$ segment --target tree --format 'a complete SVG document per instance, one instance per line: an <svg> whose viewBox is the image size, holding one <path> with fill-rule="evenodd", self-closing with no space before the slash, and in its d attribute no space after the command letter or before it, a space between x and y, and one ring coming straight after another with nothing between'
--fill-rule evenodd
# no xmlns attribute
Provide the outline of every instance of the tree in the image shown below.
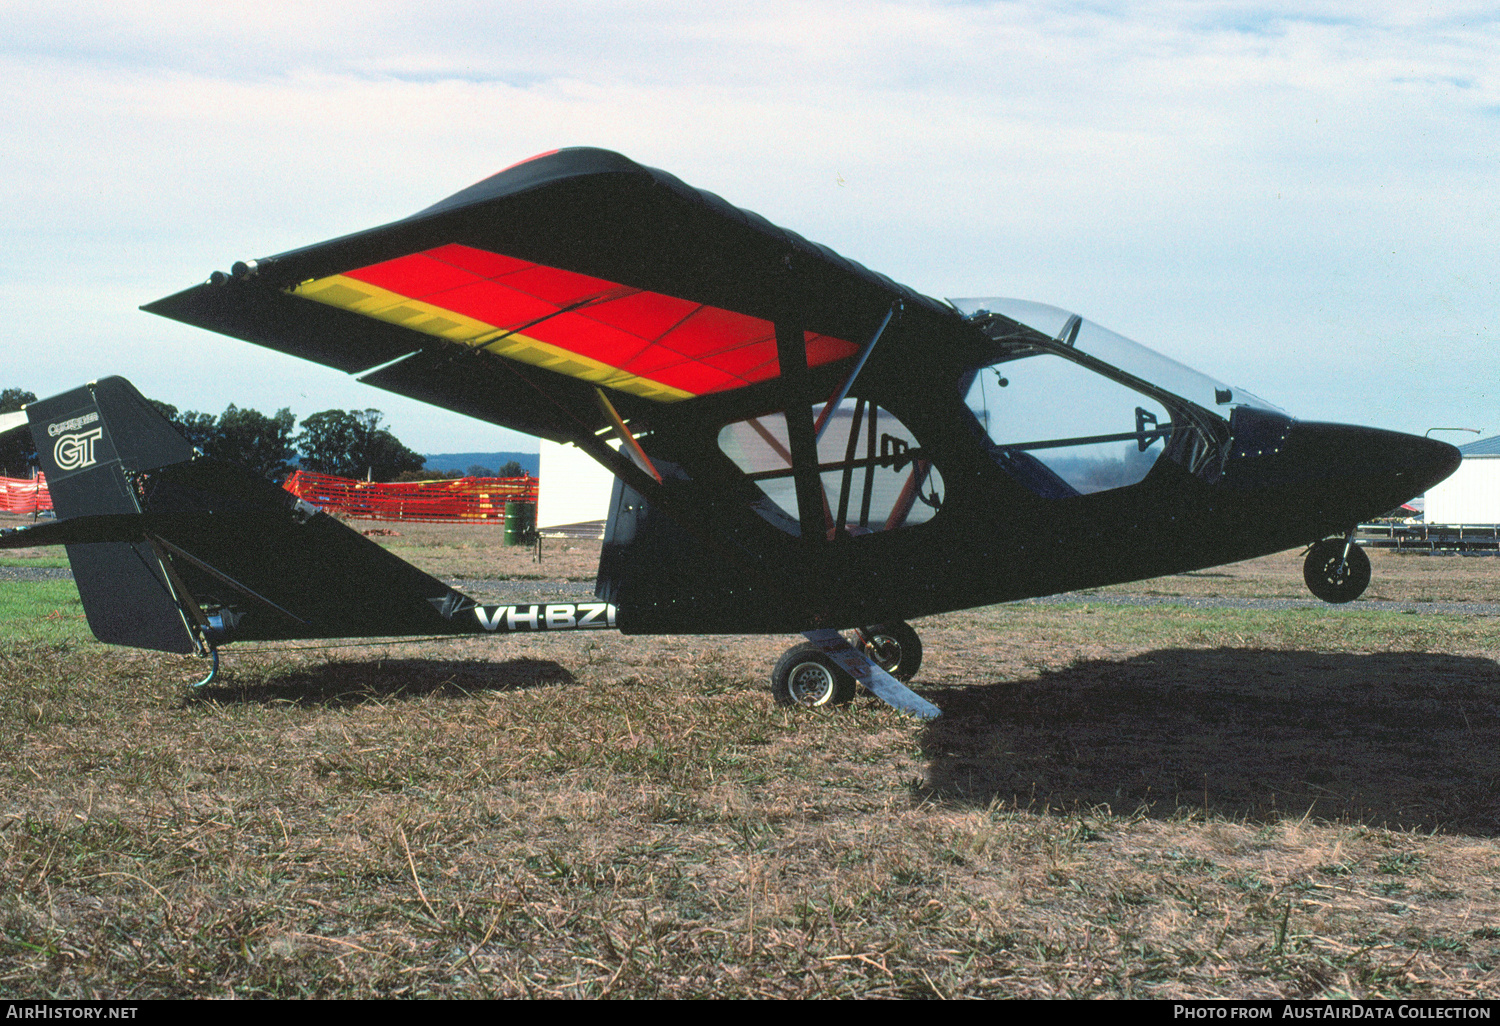
<svg viewBox="0 0 1500 1026"><path fill-rule="evenodd" d="M253 409L242 409L232 404L218 417L194 411L179 412L176 407L158 400L149 401L196 449L215 459L240 464L260 475L273 480L283 479L291 468L290 461L295 454L292 435L296 419L286 407L269 417Z"/></svg>
<svg viewBox="0 0 1500 1026"><path fill-rule="evenodd" d="M522 465L517 460L510 460L501 468L497 476L503 478L513 478L525 476L526 472Z"/></svg>
<svg viewBox="0 0 1500 1026"><path fill-rule="evenodd" d="M35 457L30 431L16 430L0 437L0 474L15 477L28 477ZM24 405L36 401L36 395L29 391L17 388L0 389L0 413L18 412Z"/></svg>
<svg viewBox="0 0 1500 1026"><path fill-rule="evenodd" d="M296 420L288 408L282 408L271 418L253 409L240 409L231 403L219 418L214 435L204 449L205 453L213 458L241 464L261 475L273 480L282 480L291 468L291 461L296 451L291 437Z"/></svg>
<svg viewBox="0 0 1500 1026"><path fill-rule="evenodd" d="M330 410L313 414L303 420L302 430L295 440L302 467L315 472L350 478L370 478L377 481L389 481L403 471L421 469L425 462L424 457L408 449L388 431L379 426L383 415L376 409L354 411Z"/></svg>
<svg viewBox="0 0 1500 1026"><path fill-rule="evenodd" d="M216 432L216 418L212 415L193 411L179 412L175 406L156 399L149 399L150 404L169 421L195 449L205 452Z"/></svg>
<svg viewBox="0 0 1500 1026"><path fill-rule="evenodd" d="M0 413L9 412L17 412L25 405L36 401L36 395L30 391L17 388L7 388L0 392Z"/></svg>

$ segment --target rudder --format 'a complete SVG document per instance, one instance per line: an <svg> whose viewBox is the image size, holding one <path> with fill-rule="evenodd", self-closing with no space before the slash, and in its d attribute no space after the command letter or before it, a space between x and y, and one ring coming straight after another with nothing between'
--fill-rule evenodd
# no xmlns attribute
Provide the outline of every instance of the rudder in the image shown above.
<svg viewBox="0 0 1500 1026"><path fill-rule="evenodd" d="M193 448L125 378L111 376L25 407L37 454L59 520L102 514L139 514L141 510L135 479L139 473L193 458ZM198 647L152 546L144 540L67 544L67 553L92 633L102 642L180 653L193 653Z"/></svg>

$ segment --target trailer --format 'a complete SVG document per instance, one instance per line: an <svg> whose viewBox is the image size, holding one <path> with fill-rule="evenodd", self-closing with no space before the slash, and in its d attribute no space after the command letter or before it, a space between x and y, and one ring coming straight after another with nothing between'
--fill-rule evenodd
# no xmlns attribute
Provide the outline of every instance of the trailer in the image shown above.
<svg viewBox="0 0 1500 1026"><path fill-rule="evenodd" d="M1363 548L1440 555L1500 555L1500 524L1371 523L1359 525L1354 542Z"/></svg>

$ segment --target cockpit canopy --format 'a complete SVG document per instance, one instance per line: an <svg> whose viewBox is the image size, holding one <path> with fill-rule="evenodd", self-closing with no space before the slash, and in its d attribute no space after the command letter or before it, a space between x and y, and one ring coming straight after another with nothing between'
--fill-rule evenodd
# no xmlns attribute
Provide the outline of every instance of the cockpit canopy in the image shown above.
<svg viewBox="0 0 1500 1026"><path fill-rule="evenodd" d="M1009 298L948 299L949 303L971 320L991 322L986 332L997 341L1014 343L1016 354L1010 360L1033 354L1025 345L1037 336L1090 356L1122 372L1213 412L1223 408L1225 420L1231 407L1245 405L1278 413L1285 412L1246 390L1224 384L1121 335L1067 311L1045 304ZM1005 331L1004 321L1012 322L1016 330Z"/></svg>
<svg viewBox="0 0 1500 1026"><path fill-rule="evenodd" d="M1212 478L1218 473L1228 436L1228 415L1239 405L1275 411L1274 407L1249 392L1223 384L1109 330L1058 308L1022 300L975 298L949 301L996 344L986 363L974 369L964 382L967 405L989 438L996 462L1031 491L1050 499L1108 490L1140 482L1164 456L1198 475Z"/></svg>

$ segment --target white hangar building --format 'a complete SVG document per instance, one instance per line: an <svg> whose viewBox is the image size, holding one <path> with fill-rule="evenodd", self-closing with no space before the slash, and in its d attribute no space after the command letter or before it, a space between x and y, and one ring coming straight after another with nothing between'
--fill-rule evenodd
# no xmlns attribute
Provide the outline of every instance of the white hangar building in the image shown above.
<svg viewBox="0 0 1500 1026"><path fill-rule="evenodd" d="M1451 524L1500 524L1500 435L1459 446L1463 459L1457 470L1448 478L1429 489L1425 494L1424 519L1428 525Z"/></svg>
<svg viewBox="0 0 1500 1026"><path fill-rule="evenodd" d="M614 478L610 472L576 446L541 439L537 520L538 531L545 536L558 535L581 538L602 538L609 510Z"/></svg>

